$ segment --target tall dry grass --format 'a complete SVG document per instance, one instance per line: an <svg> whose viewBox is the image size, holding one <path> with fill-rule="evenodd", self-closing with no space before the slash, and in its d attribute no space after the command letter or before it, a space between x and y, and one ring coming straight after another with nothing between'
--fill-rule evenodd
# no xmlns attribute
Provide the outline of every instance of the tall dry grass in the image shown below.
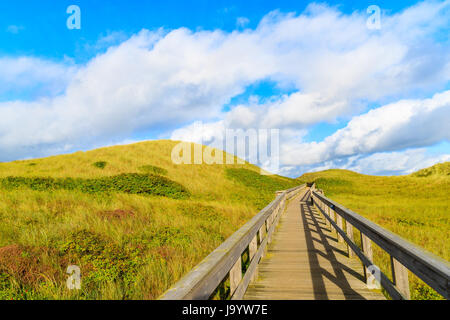
<svg viewBox="0 0 450 320"><path fill-rule="evenodd" d="M260 178L259 169L249 164L239 165L175 165L171 159L171 152L177 141L152 141L46 158L0 164L0 180L10 176L19 177L87 178L92 179L128 173L144 173L150 170L182 185L191 193L188 199L178 199L156 196L112 192L84 193L79 190L50 190L38 191L23 187L12 189L0 189L0 299L155 299L261 209L261 205L271 202L276 188L290 188L298 183L294 180L276 176ZM70 263L81 267L82 290L68 290L66 269ZM262 191L258 190L252 183L262 180L266 188ZM234 175L230 176L229 169L235 169Z"/></svg>

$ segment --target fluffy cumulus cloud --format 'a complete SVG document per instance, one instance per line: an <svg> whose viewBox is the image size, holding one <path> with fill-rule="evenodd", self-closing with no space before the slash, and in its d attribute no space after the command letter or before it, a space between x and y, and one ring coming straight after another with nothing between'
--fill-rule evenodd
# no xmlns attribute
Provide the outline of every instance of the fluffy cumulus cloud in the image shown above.
<svg viewBox="0 0 450 320"><path fill-rule="evenodd" d="M85 65L50 62L35 58L0 58L0 84L7 84L11 89L37 87L48 94L32 99L2 99L0 103L0 161L48 154L114 141L122 141L142 131L156 131L176 139L195 140L195 121L204 121L210 138L227 128L279 128L281 135L281 153L284 173L305 166L322 166L328 161L359 155L427 146L449 138L444 126L449 119L449 93L445 89L450 79L450 47L448 40L436 39L438 34L449 27L450 0L422 2L397 14L382 16L382 30L369 30L366 26L367 15L364 11L348 15L325 5L311 4L302 14L272 12L263 18L255 29L238 30L228 33L218 30L193 32L187 29L149 31L144 30L98 55ZM271 81L284 94L227 107L233 98L245 92L246 88L261 81ZM338 119L351 120L346 127L320 142L304 143L303 138L310 127L322 122L332 122ZM386 105L368 112L371 103ZM238 26L243 27L246 21L241 19Z"/></svg>
<svg viewBox="0 0 450 320"><path fill-rule="evenodd" d="M356 155L362 155L377 152L414 148L432 145L441 141L450 140L450 132L449 128L450 118L450 90L434 95L431 99L417 100L404 100L374 109L360 116L356 116L343 128L319 142L285 144L283 147L284 163L290 165L308 165L319 163L338 158L344 158Z"/></svg>
<svg viewBox="0 0 450 320"><path fill-rule="evenodd" d="M30 92L33 91L42 96L54 96L63 93L68 84L76 73L77 67L68 59L62 62L56 62L45 60L40 58L21 56L23 57L0 57L0 102L3 96L20 93L26 90Z"/></svg>

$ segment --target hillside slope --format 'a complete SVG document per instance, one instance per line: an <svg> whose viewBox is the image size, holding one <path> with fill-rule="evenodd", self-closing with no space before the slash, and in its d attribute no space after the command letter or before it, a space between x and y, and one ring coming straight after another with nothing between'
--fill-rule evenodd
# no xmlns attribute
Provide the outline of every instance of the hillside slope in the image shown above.
<svg viewBox="0 0 450 320"><path fill-rule="evenodd" d="M367 218L433 253L445 259L450 261L450 217L449 213L450 205L449 191L450 187L450 164L448 161L406 176L396 176L388 177L364 175L346 170L330 170L305 174L299 178L300 181L311 182L315 181L319 188L323 189L326 196L336 201ZM436 294L425 286L416 278L412 277L411 283L412 289L412 298L419 299L439 298ZM379 264L388 275L390 268L389 257L375 245L375 263Z"/></svg>
<svg viewBox="0 0 450 320"><path fill-rule="evenodd" d="M177 141L151 141L123 146L118 146L46 158L0 164L0 299L152 299L156 298L274 198L274 191L296 186L299 181L277 176L261 176L259 168L252 165L174 165L171 160L171 152ZM81 290L68 290L66 286L66 269L71 263L81 268L82 283Z"/></svg>

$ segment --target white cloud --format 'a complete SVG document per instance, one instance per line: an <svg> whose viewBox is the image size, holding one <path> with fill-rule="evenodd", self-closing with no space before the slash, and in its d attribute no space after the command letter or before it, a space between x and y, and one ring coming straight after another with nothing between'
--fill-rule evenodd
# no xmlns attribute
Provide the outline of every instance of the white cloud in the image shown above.
<svg viewBox="0 0 450 320"><path fill-rule="evenodd" d="M377 153L354 161L347 166L346 169L358 172L377 175L384 174L390 175L391 174L409 174L419 170L433 165L440 162L450 161L450 154L436 155L428 155L425 149L413 149L402 152L382 153Z"/></svg>
<svg viewBox="0 0 450 320"><path fill-rule="evenodd" d="M287 127L298 128L305 128L316 123L332 121L338 117L346 114L356 112L359 108L358 102L352 105L346 100L336 100L328 98L318 93L306 93L296 92L289 95L285 95L277 100L261 104L240 105L235 107L226 115L225 119L229 127L248 127L283 128Z"/></svg>
<svg viewBox="0 0 450 320"><path fill-rule="evenodd" d="M361 100L376 101L406 96L412 93L430 93L444 87L450 79L450 53L448 43L439 43L433 40L433 34L449 26L447 14L450 1L424 3L397 15L385 17L382 30L376 32L366 29L366 13L343 14L336 9L321 5L311 5L300 15L275 12L268 14L255 29L226 33L219 30L192 32L183 28L169 32L162 30L152 32L145 30L92 59L88 64L71 69L63 65L61 70L36 59L21 74L19 66L9 73L0 68L0 80L11 78L17 89L38 83L39 74L50 84L59 83L53 80L60 78L65 93L31 101L7 101L0 104L0 148L2 160L47 154L57 149L126 139L129 134L141 130L158 130L166 132L196 120L212 121L211 132L215 126L238 127L277 127L281 129L287 145L294 145L305 132L301 131L316 123L359 114L366 106ZM229 113L223 112L223 108L233 97L244 92L246 87L262 80L271 80L281 87L295 88L296 92L262 104L252 103L235 107ZM365 150L345 145L343 137L334 155L381 150L390 144L381 142L386 139L383 135L371 150L370 140ZM326 160L322 144L317 143L317 159L310 159L305 163L315 163ZM401 130L402 126L394 126L390 131ZM20 65L19 58L10 64ZM30 73L33 77L21 76ZM66 70L76 70L73 74Z"/></svg>
<svg viewBox="0 0 450 320"><path fill-rule="evenodd" d="M450 90L434 95L431 99L419 100L404 100L372 110L365 114L353 118L345 128L341 129L321 142L287 144L283 146L282 155L282 162L287 165L309 165L319 163L337 158L341 158L361 154L368 154L376 152L400 150L407 148L429 146L444 140L450 140L450 132L448 125L450 121Z"/></svg>
<svg viewBox="0 0 450 320"><path fill-rule="evenodd" d="M77 69L71 62L67 61L59 63L38 58L22 56L23 57L0 57L0 95L8 93L20 94L24 90L35 90L39 95L54 96L63 92L75 74Z"/></svg>
<svg viewBox="0 0 450 320"><path fill-rule="evenodd" d="M247 26L250 21L248 18L244 17L238 17L236 20L236 26L242 28L246 26Z"/></svg>
<svg viewBox="0 0 450 320"><path fill-rule="evenodd" d="M85 51L89 52L98 53L112 46L115 46L129 39L129 37L125 32L121 31L109 31L105 33L107 34L101 34L99 38L93 43L86 43L84 46Z"/></svg>
<svg viewBox="0 0 450 320"><path fill-rule="evenodd" d="M22 30L26 29L22 26L13 25L9 25L6 30L8 33L17 34Z"/></svg>
<svg viewBox="0 0 450 320"><path fill-rule="evenodd" d="M423 148L418 148L397 152L382 152L369 155L360 155L337 159L329 160L319 164L299 166L284 166L282 169L283 174L294 177L298 177L307 172L314 172L337 168L349 170L365 174L374 175L403 175L412 173L424 168L431 166L437 163L450 161L450 153L438 154L432 154Z"/></svg>
<svg viewBox="0 0 450 320"><path fill-rule="evenodd" d="M345 128L341 129L319 142L302 142L307 130L283 128L280 132L280 156L281 163L285 168L280 172L300 173L304 170L313 171L322 170L337 167L368 173L403 173L426 167L441 156L427 157L423 154L426 150L417 148L433 145L442 141L450 141L450 132L448 125L450 121L450 90L434 95L431 99L417 100L402 100L370 111L362 115L354 117ZM203 124L198 122L177 130L172 133L171 139L189 141L205 144L214 147L224 149L226 145L224 141L225 130L231 128L241 128L245 129L256 128L249 125L244 121L253 118L244 114L250 110L237 108L226 115L225 120ZM264 113L270 117L270 110ZM412 149L408 151L400 151L405 149ZM235 150L225 150L231 153ZM398 151L392 153L385 151Z"/></svg>

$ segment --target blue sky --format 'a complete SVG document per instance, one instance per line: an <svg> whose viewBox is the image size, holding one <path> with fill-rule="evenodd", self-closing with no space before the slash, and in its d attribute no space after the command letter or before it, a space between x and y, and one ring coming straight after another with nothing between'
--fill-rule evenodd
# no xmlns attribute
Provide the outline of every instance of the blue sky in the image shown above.
<svg viewBox="0 0 450 320"><path fill-rule="evenodd" d="M249 21L248 27L255 28L261 18L271 11L278 9L284 12L302 12L310 1L292 0L264 1L258 0L236 1L210 1L146 0L138 1L108 0L107 4L101 0L87 0L81 1L67 0L42 0L38 1L20 0L11 1L7 0L0 3L0 19L1 29L6 30L8 26L14 25L20 27L20 36L6 32L0 33L0 53L8 55L23 54L50 57L56 59L61 59L68 56L79 62L83 62L96 53L83 50L86 44L95 43L100 37L116 31L123 32L128 35L139 32L142 28L151 29L157 29L161 27L172 29L186 27L193 30L202 29L210 30L217 29L231 31L236 29L236 18L245 16ZM78 31L69 30L65 27L67 18L66 9L71 4L78 5L82 10L82 29ZM374 1L352 0L354 1L328 1L329 5L338 6L342 12L349 13L366 10ZM398 1L376 1L378 6L393 13L411 5L417 1L396 0Z"/></svg>
<svg viewBox="0 0 450 320"><path fill-rule="evenodd" d="M449 102L450 78L449 1L324 1L315 3L307 1L101 1L97 0L75 1L51 0L33 1L18 0L0 2L0 162L90 149L105 145L161 138L181 139L202 142L194 124L200 121L209 133L218 134L226 128L274 128L280 130L281 174L295 176L307 171L339 167L371 174L404 174L450 158L448 123L450 119ZM75 4L81 8L81 30L70 30L66 27L67 7ZM381 29L369 30L366 24L368 7L375 4L381 9Z"/></svg>

